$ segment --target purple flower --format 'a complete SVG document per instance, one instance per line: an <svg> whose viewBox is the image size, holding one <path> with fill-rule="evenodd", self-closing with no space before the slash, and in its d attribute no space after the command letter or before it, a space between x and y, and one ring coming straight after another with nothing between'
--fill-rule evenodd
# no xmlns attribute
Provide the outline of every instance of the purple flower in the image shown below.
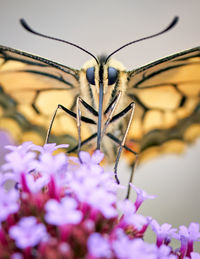
<svg viewBox="0 0 200 259"><path fill-rule="evenodd" d="M143 227L147 225L148 223L148 222L145 216L139 214L136 214L132 215L129 219L127 216L126 220L127 224L132 225L139 231L143 229Z"/></svg>
<svg viewBox="0 0 200 259"><path fill-rule="evenodd" d="M53 155L47 152L43 152L45 153L40 154L38 160L35 160L33 164L34 167L36 171L41 173L43 177L43 181L42 178L40 181L44 182L43 183L50 181L53 176L53 181L54 181L56 185L55 187L59 186L63 186L64 187L66 181L67 169L68 164L68 160L67 156L63 153L60 153L56 155Z"/></svg>
<svg viewBox="0 0 200 259"><path fill-rule="evenodd" d="M0 168L4 171L5 171L3 175L1 175L0 180L0 185L4 185L8 180L12 180L16 182L20 182L21 178L21 175L29 172L33 169L32 165L32 161L34 161L36 154L30 151L33 144L30 142L26 142L21 145L17 146L6 146L5 148L9 149L10 151L5 157L6 163Z"/></svg>
<svg viewBox="0 0 200 259"><path fill-rule="evenodd" d="M195 223L194 222L190 223L190 224L188 228L185 226L180 226L179 229L179 237L184 236L187 240L192 241L200 241L200 231L199 227L200 229L199 223Z"/></svg>
<svg viewBox="0 0 200 259"><path fill-rule="evenodd" d="M156 259L159 257L156 257L157 248L154 244L150 244L146 243L141 239L138 238L134 239L129 239L127 235L121 230L118 229L117 233L117 237L116 240L113 241L112 246L117 258L122 259L126 258L127 259L133 259L137 258L148 259Z"/></svg>
<svg viewBox="0 0 200 259"><path fill-rule="evenodd" d="M10 190L11 191L6 191L2 188L0 188L0 222L4 221L9 215L10 214L17 212L19 208L19 200L18 202L19 197L19 193L14 189Z"/></svg>
<svg viewBox="0 0 200 259"><path fill-rule="evenodd" d="M82 219L82 213L76 209L77 207L77 203L74 199L65 197L67 198L63 198L59 203L57 200L52 199L50 200L46 203L45 208L47 212L45 216L45 220L50 224L56 225L58 226L68 224L79 224Z"/></svg>
<svg viewBox="0 0 200 259"><path fill-rule="evenodd" d="M46 187L49 181L49 176L45 174L40 175L38 178L35 178L33 174L27 174L26 177L26 181L28 188L32 193L36 193L40 191L41 191L41 190L45 185Z"/></svg>
<svg viewBox="0 0 200 259"><path fill-rule="evenodd" d="M34 145L33 143L32 148L32 150L39 151L41 153L52 153L56 150L62 148L66 148L70 146L68 144L56 145L56 143L47 143L49 144L45 144L42 146Z"/></svg>
<svg viewBox="0 0 200 259"><path fill-rule="evenodd" d="M117 258L122 259L126 258L127 259L133 259L137 258L148 259L178 259L177 256L171 254L171 249L167 246L163 245L159 247L158 247L154 244L150 244L145 242L141 239L139 238L133 239L129 239L127 235L121 230L117 229L117 236L116 240L113 241L112 246Z"/></svg>
<svg viewBox="0 0 200 259"><path fill-rule="evenodd" d="M100 150L96 150L90 157L90 154L88 152L82 151L79 153L79 156L81 160L81 162L90 166L93 164L96 165L100 163L103 159L104 155Z"/></svg>
<svg viewBox="0 0 200 259"><path fill-rule="evenodd" d="M113 206L116 201L116 196L112 193L106 192L100 188L98 188L93 194L88 197L87 202L89 204L94 208L98 210L107 218L112 218L117 216L118 214L116 208Z"/></svg>
<svg viewBox="0 0 200 259"><path fill-rule="evenodd" d="M177 229L173 228L170 227L173 227L169 224L165 223L164 224L160 226L157 222L156 220L152 220L150 224L152 228L152 230L156 233L157 237L157 243L156 243L159 248L164 242L164 244L168 244L171 240L172 235L173 236Z"/></svg>
<svg viewBox="0 0 200 259"><path fill-rule="evenodd" d="M14 179L18 182L19 182L21 174L23 173L27 173L34 169L32 163L35 159L36 158L36 154L35 152L31 152L30 150L33 144L30 142L26 142L21 145L16 147L17 146L6 146L7 150L8 149L12 151L5 156L6 163L2 166L2 170L6 171L10 171L15 174L13 179Z"/></svg>
<svg viewBox="0 0 200 259"><path fill-rule="evenodd" d="M190 253L191 259L200 259L200 254L196 252L192 252L191 255Z"/></svg>
<svg viewBox="0 0 200 259"><path fill-rule="evenodd" d="M84 167L83 170L76 171L76 175L77 179L71 182L70 187L74 192L79 200L86 203L92 207L102 212L102 213L106 218L110 218L116 216L117 212L113 205L116 201L116 195L112 192L108 191L104 189L100 182L102 177L97 174L96 176L94 172L92 173L88 170L84 170ZM84 176L80 177L83 172Z"/></svg>
<svg viewBox="0 0 200 259"><path fill-rule="evenodd" d="M124 216L130 216L134 214L135 214L136 210L135 206L130 200L126 199L125 200L118 202L118 206L121 211L122 211Z"/></svg>
<svg viewBox="0 0 200 259"><path fill-rule="evenodd" d="M139 207L140 207L144 200L149 199L153 199L157 196L153 195L149 195L143 190L136 187L131 183L130 184L131 186L135 191L137 195L136 202L135 200L135 205L136 211L137 211Z"/></svg>
<svg viewBox="0 0 200 259"><path fill-rule="evenodd" d="M113 173L112 175L103 171L103 169L99 170L92 170L96 167L89 167L84 164L80 164L76 171L72 170L71 172L67 172L67 180L69 188L76 196L79 201L86 203L92 207L92 208L97 210L101 212L106 218L111 218L116 216L117 212L113 205L116 203L116 194L114 189L116 189L114 184ZM86 153L84 151L84 156Z"/></svg>
<svg viewBox="0 0 200 259"><path fill-rule="evenodd" d="M122 229L117 229L115 234L116 236L112 243L112 248L115 253L117 256L117 258L121 259L125 258L129 259L130 257L130 253L129 249L130 245L130 241L128 237L123 231Z"/></svg>
<svg viewBox="0 0 200 259"><path fill-rule="evenodd" d="M175 255L171 254L171 252L172 252L170 247L165 245L161 245L160 247L157 247L156 253L157 257L155 258L162 259L177 259L179 258Z"/></svg>
<svg viewBox="0 0 200 259"><path fill-rule="evenodd" d="M23 144L16 146L12 145L8 145L4 147L9 150L18 152L22 155L27 153L27 152L31 150L31 148L35 145L30 141L28 142L24 142Z"/></svg>
<svg viewBox="0 0 200 259"><path fill-rule="evenodd" d="M182 256L189 256L192 251L193 253L193 245L194 241L200 241L200 234L199 227L200 227L198 223L190 223L189 227L183 226L183 225L179 227L179 233L174 235L173 237L180 240L181 242L181 246L180 251Z"/></svg>
<svg viewBox="0 0 200 259"><path fill-rule="evenodd" d="M102 153L98 150L96 150L90 157L90 154L88 152L82 151L79 153L79 155L82 165L84 165L89 169L96 172L102 172L103 170L103 169L99 164L102 160L104 156L103 153Z"/></svg>
<svg viewBox="0 0 200 259"><path fill-rule="evenodd" d="M21 182L20 181L21 174L26 174L34 170L43 174L57 174L60 178L62 173L66 171L67 162L68 158L64 153L54 156L53 157L51 153L59 148L65 148L69 145L60 145L56 146L56 144L46 144L42 147L32 144L32 142L26 142L19 146L6 146L11 152L5 156L6 163L2 167L2 171L10 171L10 173L7 172L1 179L0 184L1 186L8 180L13 180L17 182ZM38 154L34 151L38 151L41 153L38 159Z"/></svg>
<svg viewBox="0 0 200 259"><path fill-rule="evenodd" d="M18 147L7 146L11 153L6 155L6 164L2 167L7 173L0 177L0 245L5 247L5 251L0 248L0 257L5 255L13 259L19 259L32 256L47 258L52 251L56 257L83 257L87 259L105 258L110 259L133 259L137 258L148 259L175 259L177 254L180 258L199 259L200 255L193 252L193 241L200 241L199 223L191 223L189 227L181 226L178 235L173 227L166 223L160 226L156 221L136 213L144 200L153 198L156 196L150 195L130 184L137 194L135 204L128 200L118 202L116 195L118 186L115 182L113 173L107 173L99 164L103 158L103 154L99 151L95 151L91 156L86 152L80 152L80 158L69 157L63 153L51 155L57 148L66 148L66 145L47 144L42 147L38 147L29 141ZM147 243L142 238L149 224L150 224L157 237L156 245ZM8 179L13 179L18 182L19 192L15 189L7 192L1 186ZM181 247L175 251L168 245L172 237L178 238L181 242ZM35 217L23 217L23 215L31 215L33 212ZM121 217L118 221L118 208L121 212ZM8 235L12 238L13 242L8 242ZM40 223L41 219L45 221L44 224Z"/></svg>
<svg viewBox="0 0 200 259"><path fill-rule="evenodd" d="M144 226L144 225L148 224L148 222L147 218L142 215L134 213L136 212L135 207L133 203L128 200L124 200L119 203L119 207L123 214L123 216L121 222L122 225L133 225L139 232Z"/></svg>
<svg viewBox="0 0 200 259"><path fill-rule="evenodd" d="M52 175L62 173L60 172L66 171L67 159L66 155L64 153L60 153L54 156L49 153L42 153L41 155L40 153L39 160L37 161L35 161L34 165L36 170L44 174Z"/></svg>
<svg viewBox="0 0 200 259"><path fill-rule="evenodd" d="M87 243L88 250L90 255L94 256L96 258L110 258L112 254L109 242L107 239L100 234L98 233L92 233L89 237Z"/></svg>
<svg viewBox="0 0 200 259"><path fill-rule="evenodd" d="M113 173L104 172L102 167L101 170L93 170L89 167L88 167L83 164L79 165L81 166L74 168L74 166L72 171L70 167L68 168L67 177L68 183L70 188L75 192L79 193L80 190L80 199L81 197L82 189L84 194L86 190L90 192L90 193L96 190L96 188L100 188L105 190L106 191L112 191L116 190L116 189L113 178Z"/></svg>
<svg viewBox="0 0 200 259"><path fill-rule="evenodd" d="M31 216L29 217L25 217L20 220L17 225L12 226L9 230L9 234L12 239L14 239L17 247L23 249L30 247L34 247L42 241L46 241L48 237L48 234L47 234L45 225L41 223L37 223L37 219L35 217Z"/></svg>

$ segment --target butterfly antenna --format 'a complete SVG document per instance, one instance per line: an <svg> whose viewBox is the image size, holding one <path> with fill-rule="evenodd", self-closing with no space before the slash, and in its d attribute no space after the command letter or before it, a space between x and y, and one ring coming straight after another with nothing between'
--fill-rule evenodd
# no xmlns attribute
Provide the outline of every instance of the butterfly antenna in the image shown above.
<svg viewBox="0 0 200 259"><path fill-rule="evenodd" d="M30 32L36 35L46 38L61 42L71 45L83 51L93 57L97 63L98 65L99 63L99 62L97 58L91 53L85 49L71 42L67 41L57 38L50 36L34 31L27 23L24 19L20 19L20 22L21 24L24 28L25 29Z"/></svg>
<svg viewBox="0 0 200 259"><path fill-rule="evenodd" d="M145 37L141 38L137 40L132 41L122 46L111 53L106 59L105 63L107 63L107 62L111 56L115 54L115 53L128 46L137 42L138 42L148 39L158 36L168 31L174 27L177 23L179 19L179 17L177 16L175 16L171 23L163 30L155 34Z"/></svg>

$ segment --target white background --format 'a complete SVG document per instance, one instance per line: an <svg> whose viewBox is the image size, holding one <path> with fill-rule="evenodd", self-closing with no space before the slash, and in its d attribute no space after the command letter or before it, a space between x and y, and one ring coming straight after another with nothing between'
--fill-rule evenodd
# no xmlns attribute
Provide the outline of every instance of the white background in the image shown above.
<svg viewBox="0 0 200 259"><path fill-rule="evenodd" d="M171 54L200 45L200 0L169 0L165 1L155 0L129 0L123 1L111 0L91 1L93 0L75 1L62 0L56 1L46 0L40 1L26 0L8 1L0 0L0 44L30 52L53 60L75 68L80 68L82 64L90 58L88 55L70 46L37 37L25 31L18 22L19 18L25 18L32 27L41 32L74 42L87 49L97 55L103 53L109 53L127 42L158 32L167 26L176 14L181 18L178 25L171 31L159 37L128 47L115 55L129 70ZM161 223L167 222L176 227L181 224L188 224L192 221L200 221L200 155L200 140L192 146L181 156L171 155L164 156L142 165L137 171L135 177L135 183L138 187L143 188L150 194L154 194L158 196L155 200L146 202L141 211L145 215L149 215L155 218ZM128 175L128 171L121 164L120 171L122 175Z"/></svg>

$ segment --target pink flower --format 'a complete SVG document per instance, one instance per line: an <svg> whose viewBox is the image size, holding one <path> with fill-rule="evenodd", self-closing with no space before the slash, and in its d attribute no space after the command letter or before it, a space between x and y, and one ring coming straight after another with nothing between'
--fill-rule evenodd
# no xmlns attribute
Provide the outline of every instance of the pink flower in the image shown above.
<svg viewBox="0 0 200 259"><path fill-rule="evenodd" d="M14 239L18 248L24 249L24 248L36 246L39 242L47 240L48 236L45 225L41 223L37 223L37 219L36 218L31 216L32 217L25 217L21 219L17 225L13 226L9 229L9 233L10 237Z"/></svg>
<svg viewBox="0 0 200 259"><path fill-rule="evenodd" d="M156 243L159 248L162 244L168 244L171 240L172 237L177 230L178 229L172 228L173 227L169 224L165 223L161 225L158 224L156 220L152 220L150 224L152 228L152 230L156 233L157 237L157 243Z"/></svg>
<svg viewBox="0 0 200 259"><path fill-rule="evenodd" d="M0 188L0 222L4 221L9 215L17 212L19 208L19 192L14 189L13 189L9 191L5 191L4 189Z"/></svg>
<svg viewBox="0 0 200 259"><path fill-rule="evenodd" d="M137 194L135 203L128 200L118 201L116 194L118 188L115 182L114 173L105 172L99 163L103 160L103 155L99 150L90 155L86 152L80 152L80 159L69 157L63 152L52 156L52 152L58 148L65 148L66 145L49 144L39 147L28 142L16 147L9 146L10 153L6 155L6 164L2 167L5 172L0 178L0 258L22 259L35 257L42 258L48 258L52 256L56 258L115 259L133 259L137 258L148 259L169 259L186 258L199 259L199 254L193 251L193 243L200 241L199 223L191 223L189 227L181 226L178 234L170 224L159 225L156 221L137 213L138 209L146 199L152 199L156 196L150 195L132 185ZM145 242L145 232L150 224L157 237L156 244ZM15 187L9 191L5 191L3 185L8 178L16 181ZM181 242L181 247L174 251L169 245L172 238L178 238Z"/></svg>
<svg viewBox="0 0 200 259"><path fill-rule="evenodd" d="M111 258L112 253L110 244L108 240L100 234L98 233L92 233L89 237L87 243L88 250L89 254L95 257L96 258Z"/></svg>
<svg viewBox="0 0 200 259"><path fill-rule="evenodd" d="M182 256L189 256L192 251L193 253L193 247L194 241L200 241L200 234L199 227L200 229L199 223L190 223L189 227L183 226L183 225L179 227L179 233L174 235L174 238L179 239L181 242L181 246L180 251Z"/></svg>
<svg viewBox="0 0 200 259"><path fill-rule="evenodd" d="M131 186L135 191L137 195L136 202L135 200L135 205L136 211L137 211L143 202L144 200L149 199L153 199L157 196L153 195L149 195L143 190L136 187L131 183L130 184Z"/></svg>
<svg viewBox="0 0 200 259"><path fill-rule="evenodd" d="M63 198L60 202L56 200L52 199L47 202L45 206L46 213L45 218L46 221L50 224L57 225L57 226L61 225L70 224L79 224L82 218L82 214L81 212L77 210L77 203L74 199L65 197L67 198Z"/></svg>

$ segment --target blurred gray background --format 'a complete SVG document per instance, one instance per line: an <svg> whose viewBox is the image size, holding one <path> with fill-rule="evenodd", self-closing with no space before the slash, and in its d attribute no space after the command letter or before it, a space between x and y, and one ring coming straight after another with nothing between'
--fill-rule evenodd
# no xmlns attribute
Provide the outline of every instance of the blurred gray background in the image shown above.
<svg viewBox="0 0 200 259"><path fill-rule="evenodd" d="M177 26L169 32L156 38L130 46L115 55L129 70L171 54L200 45L200 0L170 0L166 1L154 0L129 0L123 1L111 0L91 1L93 0L75 1L61 0L57 1L49 0L38 1L32 0L20 0L14 1L0 0L0 44L30 52L75 68L80 68L82 64L90 58L88 55L73 47L34 36L24 30L19 23L19 18L25 18L30 25L38 31L76 43L97 55L103 53L109 53L127 42L158 32L167 26L175 15L179 16L180 20ZM181 224L187 224L192 221L200 221L200 152L200 141L198 140L194 145L190 146L182 156L173 155L161 156L142 165L137 170L135 177L135 184L149 193L157 195L157 199L146 202L140 212L155 218L161 223L167 222L176 227ZM122 160L120 168L121 175L127 177L126 166Z"/></svg>

